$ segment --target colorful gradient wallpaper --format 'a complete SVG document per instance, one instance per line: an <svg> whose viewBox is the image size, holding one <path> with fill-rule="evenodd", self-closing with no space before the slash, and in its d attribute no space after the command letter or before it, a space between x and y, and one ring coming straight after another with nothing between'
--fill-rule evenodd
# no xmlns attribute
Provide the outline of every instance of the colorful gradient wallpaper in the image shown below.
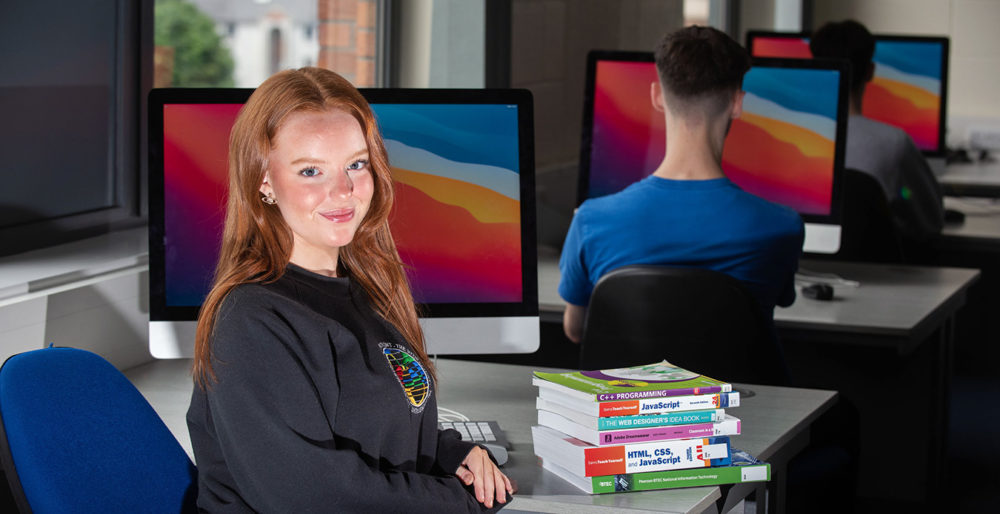
<svg viewBox="0 0 1000 514"><path fill-rule="evenodd" d="M927 151L940 151L941 113L944 47L940 41L878 39L873 60L875 64L874 78L866 87L862 111L865 116L901 128L909 134L919 149ZM757 57L812 58L807 38L798 38L757 36L752 40L752 53Z"/></svg>
<svg viewBox="0 0 1000 514"><path fill-rule="evenodd" d="M200 306L210 287L218 256L226 204L228 139L232 125L243 104L168 104L163 109L164 131L164 227L165 297L167 306Z"/></svg>
<svg viewBox="0 0 1000 514"><path fill-rule="evenodd" d="M801 214L826 215L831 213L840 73L836 70L771 67L752 67L744 79L743 116L733 121L724 149L722 166L727 176L744 190L792 208Z"/></svg>
<svg viewBox="0 0 1000 514"><path fill-rule="evenodd" d="M813 58L809 46L809 39L796 37L778 37L758 36L753 38L751 51L753 56L758 57L793 58Z"/></svg>
<svg viewBox="0 0 1000 514"><path fill-rule="evenodd" d="M607 61L596 62L590 154L588 198L599 197L619 191L652 173L661 162L665 151L665 131L663 115L652 107L650 97L650 84L658 80L654 62Z"/></svg>
<svg viewBox="0 0 1000 514"><path fill-rule="evenodd" d="M513 105L427 105L373 104L382 131L396 182L396 204L389 220L418 303L520 302L522 298L518 113ZM166 305L171 306L200 306L209 289L216 262L225 209L228 136L241 104L172 104L164 107L164 208Z"/></svg>
<svg viewBox="0 0 1000 514"><path fill-rule="evenodd" d="M744 116L733 123L723 156L723 166L729 178L743 189L806 214L829 215L831 204L839 75L836 71L798 69L754 68L746 76L744 86L747 93L744 103ZM599 61L596 68L588 197L592 198L616 192L652 173L664 157L666 135L662 114L653 109L649 95L649 82L657 80L654 62Z"/></svg>
<svg viewBox="0 0 1000 514"><path fill-rule="evenodd" d="M518 302L522 301L522 282L518 114L515 107L505 105L377 104L372 106L376 113L393 169L398 199L389 220L400 255L406 264L415 298L421 303L495 303Z"/></svg>
<svg viewBox="0 0 1000 514"><path fill-rule="evenodd" d="M874 78L866 87L862 112L867 117L900 127L907 132L921 150L937 150L939 142L941 104L943 47L940 43L911 41L879 40L876 45Z"/></svg>

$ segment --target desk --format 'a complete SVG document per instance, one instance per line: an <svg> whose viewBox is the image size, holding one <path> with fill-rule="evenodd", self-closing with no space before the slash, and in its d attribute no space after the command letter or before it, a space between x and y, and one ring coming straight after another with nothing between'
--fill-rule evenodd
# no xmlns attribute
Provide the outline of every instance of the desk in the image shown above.
<svg viewBox="0 0 1000 514"><path fill-rule="evenodd" d="M1000 197L1000 160L995 162L953 163L947 165L945 171L937 177L946 195L957 196L975 196Z"/></svg>
<svg viewBox="0 0 1000 514"><path fill-rule="evenodd" d="M940 238L932 243L934 247L944 250L963 250L989 252L995 253L1000 251L1000 198L970 198L944 197L944 207L964 212L965 216L963 223L945 224Z"/></svg>
<svg viewBox="0 0 1000 514"><path fill-rule="evenodd" d="M835 274L861 283L860 287L835 286L835 301L823 302L799 296L791 307L775 309L775 324L782 340L796 385L837 390L859 409L861 428L861 459L859 494L866 497L921 501L940 477L944 464L944 437L947 419L947 404L956 311L964 304L968 288L979 279L980 273L975 269L919 267L803 260L800 268ZM539 307L557 319L565 307L556 290L559 279L558 263L550 258L539 261ZM905 455L894 453L889 460L883 447L887 433L913 445ZM896 402L885 399L906 390Z"/></svg>
<svg viewBox="0 0 1000 514"><path fill-rule="evenodd" d="M439 359L437 363L440 382L438 389L438 405L463 413L470 418L498 420L512 445L504 471L519 484L519 492L509 511L564 512L580 513L585 512L635 510L677 512L713 512L723 497L719 486L621 494L587 495L539 466L532 450L530 427L536 420L534 401L538 390L530 384L533 370L561 371L549 368ZM808 426L833 404L836 392L751 385L747 387L757 393L732 412L743 420L744 435L733 437L733 444L772 463L772 486L778 491L771 496L780 512L779 500L784 477L784 464L808 443ZM125 374L140 390L188 452L192 453L184 418L192 388L189 372L190 359L156 361L128 370ZM736 501L754 489L747 484L744 490L730 489L730 499Z"/></svg>

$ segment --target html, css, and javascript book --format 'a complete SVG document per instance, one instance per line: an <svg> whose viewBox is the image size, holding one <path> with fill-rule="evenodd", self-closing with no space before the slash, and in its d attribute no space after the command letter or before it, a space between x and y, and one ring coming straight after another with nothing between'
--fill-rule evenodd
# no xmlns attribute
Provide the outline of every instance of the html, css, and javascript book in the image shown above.
<svg viewBox="0 0 1000 514"><path fill-rule="evenodd" d="M693 438L739 435L741 430L741 423L739 419L728 415L716 422L701 423L606 430L593 429L583 426L553 412L538 410L538 424L558 431L593 445L600 446Z"/></svg>
<svg viewBox="0 0 1000 514"><path fill-rule="evenodd" d="M732 392L731 384L677 367L664 360L658 363L631 367L589 371L579 371L559 373L534 372L533 384L542 388L552 389L585 401L600 402L644 399Z"/></svg>
<svg viewBox="0 0 1000 514"><path fill-rule="evenodd" d="M548 459L542 457L542 467L548 470L589 494L598 494L708 486L765 481L770 480L770 465L762 462L742 451L732 449L732 463L728 466L610 475L587 477L575 475Z"/></svg>
<svg viewBox="0 0 1000 514"><path fill-rule="evenodd" d="M606 446L595 446L545 426L535 425L531 427L535 455L548 460L577 476L597 476L731 465L730 442L727 436L686 439Z"/></svg>

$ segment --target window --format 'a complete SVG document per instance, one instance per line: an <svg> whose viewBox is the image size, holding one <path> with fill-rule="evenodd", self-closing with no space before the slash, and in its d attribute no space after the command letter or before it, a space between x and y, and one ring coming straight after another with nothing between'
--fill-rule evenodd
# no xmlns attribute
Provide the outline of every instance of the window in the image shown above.
<svg viewBox="0 0 1000 514"><path fill-rule="evenodd" d="M272 74L283 69L315 65L335 70L360 88L379 86L377 44L382 30L378 22L383 0L158 0L155 5L155 52L158 57L154 82L159 87L255 87Z"/></svg>

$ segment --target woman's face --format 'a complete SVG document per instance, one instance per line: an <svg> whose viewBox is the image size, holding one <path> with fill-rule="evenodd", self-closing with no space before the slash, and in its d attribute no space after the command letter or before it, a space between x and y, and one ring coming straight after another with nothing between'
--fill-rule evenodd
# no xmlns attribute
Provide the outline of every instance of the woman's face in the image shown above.
<svg viewBox="0 0 1000 514"><path fill-rule="evenodd" d="M269 166L260 190L265 195L272 194L283 217L293 233L292 263L310 270L335 276L339 248L350 243L367 212L373 195L374 179L369 166L368 148L361 126L353 116L341 110L329 110L322 112L299 112L290 114L278 131L269 154Z"/></svg>

